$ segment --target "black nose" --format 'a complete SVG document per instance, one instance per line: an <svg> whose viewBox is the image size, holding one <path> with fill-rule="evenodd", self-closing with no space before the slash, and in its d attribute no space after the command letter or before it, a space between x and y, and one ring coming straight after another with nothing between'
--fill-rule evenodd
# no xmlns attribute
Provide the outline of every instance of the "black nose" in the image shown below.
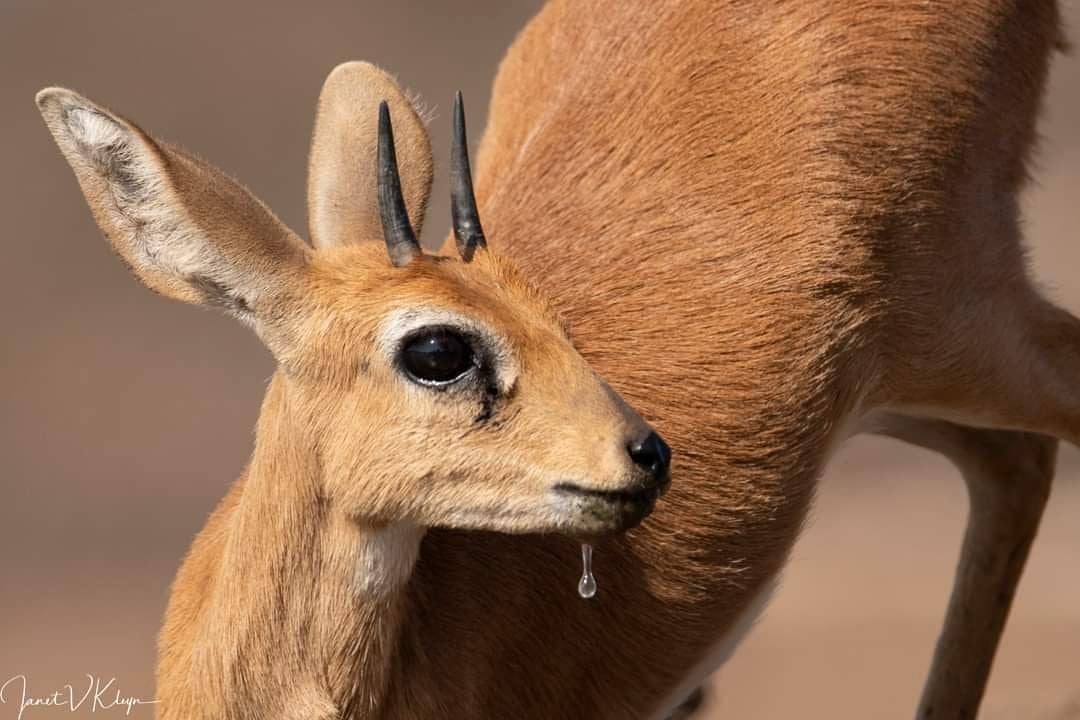
<svg viewBox="0 0 1080 720"><path fill-rule="evenodd" d="M651 483L658 485L668 482L671 454L670 448L666 443L656 432L651 432L642 440L631 443L628 447L629 454L634 463L648 474Z"/></svg>

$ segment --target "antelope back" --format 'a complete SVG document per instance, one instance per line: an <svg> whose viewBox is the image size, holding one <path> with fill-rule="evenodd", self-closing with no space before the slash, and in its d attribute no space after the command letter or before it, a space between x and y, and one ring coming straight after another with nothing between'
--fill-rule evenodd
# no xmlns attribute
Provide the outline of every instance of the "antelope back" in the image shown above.
<svg viewBox="0 0 1080 720"><path fill-rule="evenodd" d="M522 31L500 66L476 167L476 188L489 242L520 266L570 323L580 353L671 442L678 460L676 483L640 530L596 546L604 606L619 618L577 617L571 592L518 600L515 615L491 632L530 638L502 651L502 664L543 656L566 677L588 677L590 688L619 688L560 703L558 688L500 676L502 693L483 708L491 716L516 713L505 697L529 696L550 713L639 718L660 693L676 688L766 595L797 535L825 460L865 410L891 401L955 359L955 333L926 324L960 299L946 288L975 292L1022 273L1018 247L991 243L981 229L999 225L1022 176L1056 19L1054 2L1016 3L974 0L944 7L920 2L848 3L637 2L554 0ZM550 588L561 581L552 558L567 547L491 538L485 550L451 535L432 545L430 584L456 600L438 608L450 617L476 604L444 565L466 579L498 566L506 583ZM460 652L485 653L462 632L422 627ZM1006 206L972 205L972 197L1005 198ZM972 253L1001 261L971 263ZM530 577L510 577L520 565Z"/></svg>

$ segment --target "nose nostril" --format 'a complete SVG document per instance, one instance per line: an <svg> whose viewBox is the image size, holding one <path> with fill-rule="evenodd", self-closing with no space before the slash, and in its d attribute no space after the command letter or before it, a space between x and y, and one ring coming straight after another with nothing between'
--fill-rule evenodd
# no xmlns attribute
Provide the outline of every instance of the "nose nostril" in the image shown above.
<svg viewBox="0 0 1080 720"><path fill-rule="evenodd" d="M666 475L670 462L671 452L669 447L656 432L651 432L644 439L630 444L628 451L631 458L634 463L655 477Z"/></svg>

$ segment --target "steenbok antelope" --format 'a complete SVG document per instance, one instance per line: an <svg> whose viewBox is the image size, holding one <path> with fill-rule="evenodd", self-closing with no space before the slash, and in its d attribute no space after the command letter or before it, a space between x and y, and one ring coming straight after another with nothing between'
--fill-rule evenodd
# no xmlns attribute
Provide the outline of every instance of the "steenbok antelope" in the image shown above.
<svg viewBox="0 0 1080 720"><path fill-rule="evenodd" d="M1080 441L1080 322L1040 297L1025 271L1017 207L1049 56L1060 39L1056 6L1048 1L737 3L554 1L526 28L502 63L477 168L477 214L460 111L451 162L457 254L426 256L416 241L431 183L432 161L425 127L398 85L370 64L343 64L329 76L319 101L309 172L310 248L234 180L69 90L44 90L37 103L112 245L146 285L174 298L221 307L254 328L280 364L264 403L251 464L198 537L176 581L160 645L158 706L162 718L647 718L670 713L732 649L767 598L807 511L817 477L838 442L859 431L883 433L943 452L963 471L973 501L957 581L919 713L932 718L973 717L1049 489L1057 438ZM576 540L593 539L604 570L596 600L583 601L574 593ZM630 534L668 482L669 448L615 391L643 413L674 445L675 483L647 522Z"/></svg>

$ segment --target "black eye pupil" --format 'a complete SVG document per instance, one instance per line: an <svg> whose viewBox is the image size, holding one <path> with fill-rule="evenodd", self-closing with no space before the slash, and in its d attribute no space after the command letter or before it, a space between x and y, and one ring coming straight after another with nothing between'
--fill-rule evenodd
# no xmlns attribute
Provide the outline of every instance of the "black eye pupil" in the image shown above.
<svg viewBox="0 0 1080 720"><path fill-rule="evenodd" d="M407 341L402 349L401 358L405 370L415 378L424 382L437 383L445 383L460 377L474 365L473 357L469 344L458 334L449 330L434 330L419 334Z"/></svg>

